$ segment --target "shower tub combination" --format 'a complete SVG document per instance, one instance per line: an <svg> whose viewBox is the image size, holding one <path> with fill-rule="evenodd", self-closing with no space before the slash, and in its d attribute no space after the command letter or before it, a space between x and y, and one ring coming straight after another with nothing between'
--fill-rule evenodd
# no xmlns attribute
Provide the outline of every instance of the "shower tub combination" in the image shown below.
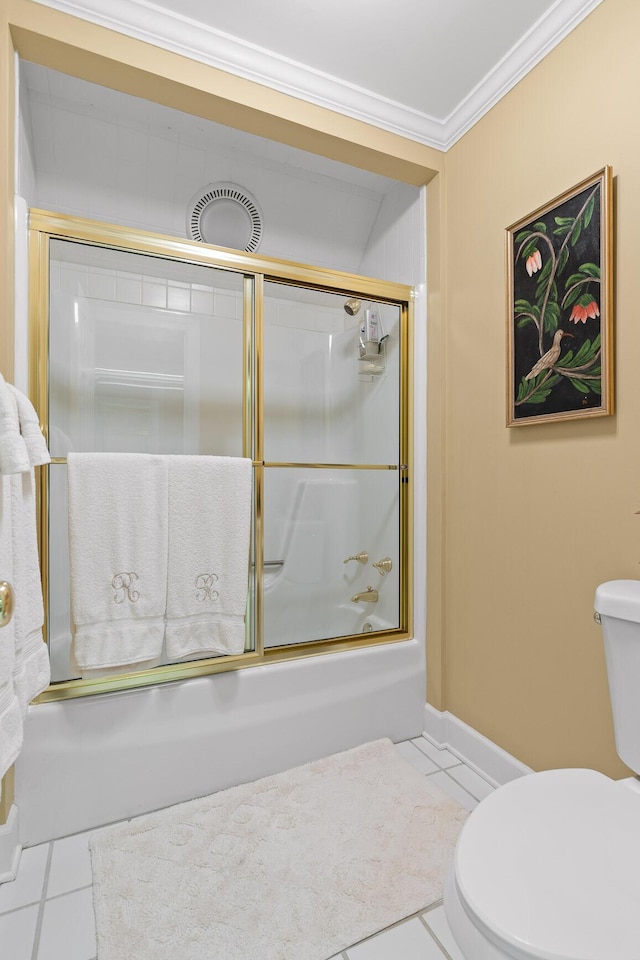
<svg viewBox="0 0 640 960"><path fill-rule="evenodd" d="M49 360L31 371L30 392L48 429L52 463L41 475L41 544L53 684L29 710L24 749L17 766L16 796L22 844L29 845L192 798L384 735L401 740L421 733L424 702L424 643L412 638L411 471L409 417L409 369L412 293L408 287L217 250L202 245L31 211L31 355ZM252 551L248 569L248 614L245 654L161 665L149 671L83 677L72 668L65 458L71 450L248 456L254 465Z"/></svg>

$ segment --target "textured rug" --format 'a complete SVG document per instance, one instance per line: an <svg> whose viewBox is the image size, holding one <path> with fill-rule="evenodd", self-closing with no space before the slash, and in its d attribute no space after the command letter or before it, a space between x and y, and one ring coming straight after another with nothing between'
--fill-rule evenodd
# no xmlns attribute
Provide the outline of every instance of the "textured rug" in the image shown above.
<svg viewBox="0 0 640 960"><path fill-rule="evenodd" d="M380 740L279 774L150 814L100 833L91 840L99 960L324 960L442 897L444 875L466 812L396 753L390 740Z"/></svg>

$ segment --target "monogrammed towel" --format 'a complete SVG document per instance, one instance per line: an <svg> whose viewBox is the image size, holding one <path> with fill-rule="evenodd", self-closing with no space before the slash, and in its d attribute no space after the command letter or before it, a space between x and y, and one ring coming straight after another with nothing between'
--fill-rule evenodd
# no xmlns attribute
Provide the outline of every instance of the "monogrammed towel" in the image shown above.
<svg viewBox="0 0 640 960"><path fill-rule="evenodd" d="M169 456L169 544L167 604L166 653L170 661L192 656L240 654L245 650L245 621L248 581L251 510L251 460L238 458L193 456Z"/></svg>
<svg viewBox="0 0 640 960"><path fill-rule="evenodd" d="M71 607L74 633L73 656L80 671L128 666L135 670L159 661L162 654L166 600L168 523L167 518L168 482L167 460L163 457L139 454L93 453L69 453L68 458Z"/></svg>

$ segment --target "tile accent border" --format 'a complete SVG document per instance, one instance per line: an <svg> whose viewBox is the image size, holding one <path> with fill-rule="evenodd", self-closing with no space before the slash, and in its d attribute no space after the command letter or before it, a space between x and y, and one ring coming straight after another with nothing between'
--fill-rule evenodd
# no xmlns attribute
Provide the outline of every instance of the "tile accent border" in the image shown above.
<svg viewBox="0 0 640 960"><path fill-rule="evenodd" d="M440 749L445 748L457 756L472 769L496 787L519 777L534 772L526 765L465 723L447 711L440 711L427 703L424 712L424 736Z"/></svg>
<svg viewBox="0 0 640 960"><path fill-rule="evenodd" d="M14 803L10 810L9 815L5 824L0 825L0 883L14 880L17 874L22 848L18 838L18 808Z"/></svg>

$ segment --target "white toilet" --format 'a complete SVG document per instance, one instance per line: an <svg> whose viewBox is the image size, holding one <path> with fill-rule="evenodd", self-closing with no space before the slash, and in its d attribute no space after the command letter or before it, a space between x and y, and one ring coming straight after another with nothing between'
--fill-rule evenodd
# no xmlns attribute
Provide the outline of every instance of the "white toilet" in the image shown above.
<svg viewBox="0 0 640 960"><path fill-rule="evenodd" d="M460 834L445 891L445 909L449 925L466 960L640 960L640 781L637 777L616 781L589 769L561 769L533 774L510 782L491 794L473 811ZM596 589L595 608L602 622L617 752L630 769L640 773L640 581L622 580L605 583Z"/></svg>

